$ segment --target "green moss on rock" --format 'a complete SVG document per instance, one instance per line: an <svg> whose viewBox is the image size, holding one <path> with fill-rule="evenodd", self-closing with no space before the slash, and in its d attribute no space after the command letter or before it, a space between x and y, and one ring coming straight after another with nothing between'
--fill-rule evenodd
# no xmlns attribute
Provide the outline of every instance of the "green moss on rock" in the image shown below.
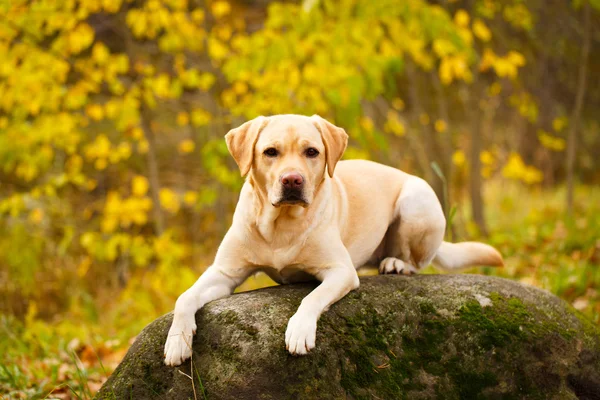
<svg viewBox="0 0 600 400"><path fill-rule="evenodd" d="M345 297L321 317L317 334L317 348L307 357L292 357L285 350L283 334L288 320L313 285L292 285L266 289L240 294L211 303L197 314L198 333L195 338L193 359L176 368L162 365L162 351L172 315L166 315L149 325L140 335L121 364L98 393L98 399L127 398L150 398L171 399L194 398L194 392L210 399L362 399L383 398L406 399L548 398L595 399L600 391L600 332L596 327L562 301L549 293L502 279L471 275L430 275L417 277L383 276L361 279L361 288ZM194 377L194 388L191 380L179 371Z"/></svg>

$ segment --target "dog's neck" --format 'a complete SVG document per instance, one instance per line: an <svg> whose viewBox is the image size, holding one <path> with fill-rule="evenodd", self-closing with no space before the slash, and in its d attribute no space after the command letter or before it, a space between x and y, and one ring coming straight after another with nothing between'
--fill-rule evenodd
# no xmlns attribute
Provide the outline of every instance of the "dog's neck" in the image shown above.
<svg viewBox="0 0 600 400"><path fill-rule="evenodd" d="M326 197L324 193L330 190L331 181L328 176L323 179L316 188L312 204L306 208L299 205L286 205L277 207L273 206L269 200L267 191L259 185L255 181L250 174L248 181L252 188L253 204L255 213L253 221L249 221L253 226L268 243L272 243L277 234L284 234L286 229L290 230L299 224L305 227L299 231L308 232L307 228L314 225L310 223L317 217L321 215L326 205ZM300 230L294 229L295 233Z"/></svg>

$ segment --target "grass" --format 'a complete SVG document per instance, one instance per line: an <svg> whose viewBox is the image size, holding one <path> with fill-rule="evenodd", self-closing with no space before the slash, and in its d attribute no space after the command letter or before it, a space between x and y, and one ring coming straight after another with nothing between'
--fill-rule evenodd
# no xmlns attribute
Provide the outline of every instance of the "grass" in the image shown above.
<svg viewBox="0 0 600 400"><path fill-rule="evenodd" d="M486 199L497 195L497 202L491 203L487 217L492 231L488 241L499 249L505 257L505 267L498 269L487 268L480 271L486 274L505 277L545 289L566 300L596 323L600 323L600 229L600 187L582 187L578 189L575 214L570 219L564 216L565 191L561 189L552 191L526 190L520 186L503 187L489 187Z"/></svg>
<svg viewBox="0 0 600 400"><path fill-rule="evenodd" d="M10 316L0 316L0 399L90 399L122 358L132 339L146 324L171 308L175 300L175 292L195 279L196 273L189 270L180 276L183 282L165 282L159 271L148 272L143 276L132 280L132 285L122 292L106 295L111 301L96 302L94 312L58 315L51 321L38 319L34 309L22 321ZM485 188L486 214L490 237L483 240L496 246L505 257L505 268L476 268L464 272L505 277L545 289L563 298L597 324L600 320L600 187L578 187L576 194L576 211L572 219L564 216L564 189L545 190L491 181ZM477 229L469 223L468 204L462 201L453 201L458 210L454 218L457 240L478 239ZM239 290L247 290L273 284L266 276L258 276L249 279ZM196 371L189 371L198 398L206 398L202 382ZM159 287L171 286L177 288L160 297L153 286L156 280L160 281ZM423 273L440 273L430 266ZM95 319L87 319L84 315L100 315ZM144 318L129 318L128 315L144 315Z"/></svg>

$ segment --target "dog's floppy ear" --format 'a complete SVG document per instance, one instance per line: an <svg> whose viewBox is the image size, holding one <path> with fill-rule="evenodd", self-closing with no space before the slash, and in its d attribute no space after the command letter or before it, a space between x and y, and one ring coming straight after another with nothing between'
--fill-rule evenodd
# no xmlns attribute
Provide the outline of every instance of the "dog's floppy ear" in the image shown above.
<svg viewBox="0 0 600 400"><path fill-rule="evenodd" d="M230 130L225 136L226 143L229 151L235 160L243 177L249 173L253 161L255 145L258 139L259 134L268 122L268 118L260 116L241 125L240 127Z"/></svg>
<svg viewBox="0 0 600 400"><path fill-rule="evenodd" d="M337 127L323 118L317 115L310 117L320 133L325 146L327 167L329 176L332 177L337 163L341 158L346 148L348 141L348 136L343 128Z"/></svg>

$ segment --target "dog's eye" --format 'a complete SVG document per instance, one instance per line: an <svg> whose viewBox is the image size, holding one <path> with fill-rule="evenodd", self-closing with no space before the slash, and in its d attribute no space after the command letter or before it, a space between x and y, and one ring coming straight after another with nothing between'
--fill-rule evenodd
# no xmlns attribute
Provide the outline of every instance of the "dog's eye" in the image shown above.
<svg viewBox="0 0 600 400"><path fill-rule="evenodd" d="M279 154L278 153L277 149L273 148L269 148L265 150L264 153L267 157L275 157Z"/></svg>
<svg viewBox="0 0 600 400"><path fill-rule="evenodd" d="M309 148L305 151L305 155L310 158L314 158L319 155L319 151L317 149L313 148Z"/></svg>

